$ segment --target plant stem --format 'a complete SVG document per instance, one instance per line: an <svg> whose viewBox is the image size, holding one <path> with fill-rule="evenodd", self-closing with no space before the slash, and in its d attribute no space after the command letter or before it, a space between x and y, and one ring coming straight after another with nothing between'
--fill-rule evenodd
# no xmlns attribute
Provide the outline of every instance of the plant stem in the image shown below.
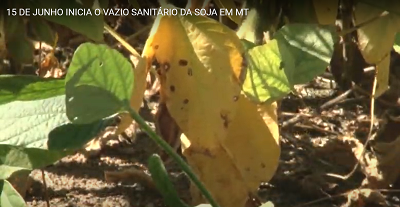
<svg viewBox="0 0 400 207"><path fill-rule="evenodd" d="M45 173L43 169L41 169L42 178L44 191L44 195L46 202L46 206L49 207L50 207L50 203L49 199L47 186L45 177Z"/></svg>
<svg viewBox="0 0 400 207"><path fill-rule="evenodd" d="M119 36L117 32L116 32L106 23L104 23L104 29L108 31L112 36L126 48L130 53L136 57L141 57L141 55L128 43L121 37Z"/></svg>
<svg viewBox="0 0 400 207"><path fill-rule="evenodd" d="M125 39L123 43L119 41L119 42L114 45L115 48L118 44L118 43L122 45L123 44L129 45L129 43L128 42L136 38L141 34L144 32L145 32L151 29L152 25L149 25L142 27L140 30L129 36Z"/></svg>
<svg viewBox="0 0 400 207"><path fill-rule="evenodd" d="M219 206L214 200L211 195L207 190L202 183L193 172L190 168L190 166L175 152L173 148L153 131L150 127L137 112L130 107L127 108L131 116L148 135L154 141L165 150L167 154L173 158L178 164L181 168L195 184L205 197L208 200L212 207L219 207Z"/></svg>

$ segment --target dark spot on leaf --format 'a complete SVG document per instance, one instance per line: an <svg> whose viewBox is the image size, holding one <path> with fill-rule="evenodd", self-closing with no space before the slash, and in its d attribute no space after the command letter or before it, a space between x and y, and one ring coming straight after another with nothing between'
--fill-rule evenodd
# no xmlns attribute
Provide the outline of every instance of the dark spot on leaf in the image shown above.
<svg viewBox="0 0 400 207"><path fill-rule="evenodd" d="M188 75L190 76L194 75L192 73L192 69L190 68L188 68Z"/></svg>
<svg viewBox="0 0 400 207"><path fill-rule="evenodd" d="M279 69L282 70L284 67L284 62L282 60L280 63Z"/></svg>
<svg viewBox="0 0 400 207"><path fill-rule="evenodd" d="M179 60L179 65L182 66L186 66L188 63L188 61L183 59Z"/></svg>
<svg viewBox="0 0 400 207"><path fill-rule="evenodd" d="M176 86L172 85L170 87L171 92L174 92L175 91L175 87Z"/></svg>
<svg viewBox="0 0 400 207"><path fill-rule="evenodd" d="M154 48L154 49L158 49L159 47L159 45L155 45Z"/></svg>
<svg viewBox="0 0 400 207"><path fill-rule="evenodd" d="M188 99L184 99L183 103L186 104L190 101Z"/></svg>
<svg viewBox="0 0 400 207"><path fill-rule="evenodd" d="M184 108L185 107L181 107L180 110L183 110Z"/></svg>
<svg viewBox="0 0 400 207"><path fill-rule="evenodd" d="M248 167L244 169L249 172L250 170L250 168Z"/></svg>
<svg viewBox="0 0 400 207"><path fill-rule="evenodd" d="M225 128L228 128L229 124L228 115L225 113L221 112L220 115L221 119L223 120L223 124Z"/></svg>
<svg viewBox="0 0 400 207"><path fill-rule="evenodd" d="M170 68L170 64L168 63L164 63L163 65L163 69L167 72Z"/></svg>
<svg viewBox="0 0 400 207"><path fill-rule="evenodd" d="M264 163L261 163L261 167L264 168L266 167Z"/></svg>
<svg viewBox="0 0 400 207"><path fill-rule="evenodd" d="M103 66L103 62L101 61L99 64L100 68L101 67Z"/></svg>
<svg viewBox="0 0 400 207"><path fill-rule="evenodd" d="M205 149L204 152L205 155L211 157L215 157L210 153L212 152L208 149Z"/></svg>
<svg viewBox="0 0 400 207"><path fill-rule="evenodd" d="M238 101L239 97L238 96L234 96L233 99L234 102Z"/></svg>

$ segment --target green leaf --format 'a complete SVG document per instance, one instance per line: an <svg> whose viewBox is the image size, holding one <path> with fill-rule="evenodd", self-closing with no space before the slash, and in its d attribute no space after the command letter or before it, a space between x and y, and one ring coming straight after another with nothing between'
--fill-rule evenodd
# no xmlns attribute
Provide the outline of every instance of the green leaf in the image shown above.
<svg viewBox="0 0 400 207"><path fill-rule="evenodd" d="M28 64L33 62L33 57L34 47L31 41L27 40L26 33L25 25L22 18L18 16L7 16L6 21L6 37L7 45L6 43L7 50L9 54L13 59L19 63L26 63Z"/></svg>
<svg viewBox="0 0 400 207"><path fill-rule="evenodd" d="M48 78L42 78L37 76L25 75L0 75L0 105L6 103L13 101L24 101L44 99L63 94L65 93L65 84L64 80Z"/></svg>
<svg viewBox="0 0 400 207"><path fill-rule="evenodd" d="M40 148L47 148L46 142L48 133L56 127L62 124L68 123L68 120L65 114L65 96L62 95L45 99L32 101L16 101L6 104L0 105L0 132L0 144L10 144L18 146Z"/></svg>
<svg viewBox="0 0 400 207"><path fill-rule="evenodd" d="M67 154L68 152L48 150L47 144L49 132L59 125L67 123L68 119L65 115L65 96L62 95L41 100L29 101L16 101L1 105L0 106L0 179L6 178L16 171L24 169L29 170L42 167L51 164Z"/></svg>
<svg viewBox="0 0 400 207"><path fill-rule="evenodd" d="M158 154L153 154L148 160L148 168L151 174L152 179L153 179L156 186L162 195L166 204L171 207L187 207L189 206L184 203L183 203L175 189L169 177L162 160L161 159Z"/></svg>
<svg viewBox="0 0 400 207"><path fill-rule="evenodd" d="M22 146L15 146L15 141L12 145L0 144L0 179L7 179L15 172L23 170L31 170L41 168L51 164L55 162L61 158L72 152L70 151L58 151L36 148L29 148ZM44 142L48 141L46 139Z"/></svg>
<svg viewBox="0 0 400 207"><path fill-rule="evenodd" d="M295 62L290 52L285 44L279 44L277 40L272 40L267 44L254 47L248 51L248 67L245 81L243 85L243 90L247 97L251 99L252 101L260 103L274 101L284 96L292 90L293 85L291 84L295 70Z"/></svg>
<svg viewBox="0 0 400 207"><path fill-rule="evenodd" d="M283 26L280 30L278 30L274 37L279 43L279 45L286 44L295 61L295 67L293 73L293 80L292 84L301 84L309 82L316 76L324 72L326 68L330 63L334 48L334 44L339 40L334 26L322 26L315 24L291 24Z"/></svg>
<svg viewBox="0 0 400 207"><path fill-rule="evenodd" d="M4 29L7 39L10 39L17 35L20 35L20 33L25 31L25 30L22 17L18 16L7 16L9 15L5 16L5 28L7 28L5 31ZM24 34L23 32L22 34Z"/></svg>
<svg viewBox="0 0 400 207"><path fill-rule="evenodd" d="M74 55L66 77L66 93L67 115L70 120L76 124L88 124L114 114L122 111L128 106L133 88L134 83L132 66L124 56L116 50L112 49L105 45L98 45L90 43L84 43L78 47Z"/></svg>
<svg viewBox="0 0 400 207"><path fill-rule="evenodd" d="M14 59L16 61L19 63L23 63L28 64L33 62L33 57L34 47L31 41L24 37L20 37L22 38L13 38L7 41L7 50L9 53Z"/></svg>
<svg viewBox="0 0 400 207"><path fill-rule="evenodd" d="M40 4L40 2L32 2L32 13L35 12L35 9L50 8L55 8L63 10L63 15L49 15L51 16L46 15L42 16L44 18L49 21L66 26L67 27L74 31L82 34L95 41L99 42L103 42L104 39L103 34L103 30L104 22L103 15L98 16L94 14L94 10L90 8L91 14L83 15L66 15L67 9L71 10L76 9L84 9L85 11L89 10L77 2L72 0L73 1L59 1L57 8L52 4L47 3L47 1Z"/></svg>
<svg viewBox="0 0 400 207"><path fill-rule="evenodd" d="M39 17L30 17L29 20L30 25L29 23L30 28L33 32L35 36L35 40L45 42L50 45L54 45L55 41L55 34L54 30L50 27L48 23L41 18Z"/></svg>
<svg viewBox="0 0 400 207"><path fill-rule="evenodd" d="M256 45L256 44L252 42L245 39L241 39L241 41L245 49L245 50L249 50L258 45Z"/></svg>
<svg viewBox="0 0 400 207"><path fill-rule="evenodd" d="M24 200L21 196L7 180L0 180L0 206L5 207L25 207L27 206Z"/></svg>
<svg viewBox="0 0 400 207"><path fill-rule="evenodd" d="M49 135L48 146L49 150L75 150L80 149L97 135L108 126L115 123L115 117L105 119L88 124L74 124L70 123L59 126L52 130Z"/></svg>

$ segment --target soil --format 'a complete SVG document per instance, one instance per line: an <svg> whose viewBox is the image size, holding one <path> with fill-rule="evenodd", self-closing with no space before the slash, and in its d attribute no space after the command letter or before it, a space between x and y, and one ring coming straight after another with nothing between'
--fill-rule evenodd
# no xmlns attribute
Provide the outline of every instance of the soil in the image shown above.
<svg viewBox="0 0 400 207"><path fill-rule="evenodd" d="M322 96L317 94L324 82L322 78L317 78L313 83L297 89L298 95L290 94L280 102L279 119L281 134L281 160L277 171L271 182L260 184L259 195L263 201L272 201L276 207L310 206L319 207L350 206L364 206L359 203L368 204L368 199L354 198L353 194L361 185L365 177L364 173L359 169L349 178L345 180L336 175L347 175L353 168L357 161L354 150L354 146L348 143L365 142L368 135L370 120L368 98L351 95L329 107L321 109L322 105L344 93L335 87L324 87L329 93ZM158 151L155 145L144 132L134 130L132 126L117 142L115 141L102 148L100 152L90 156L81 152L64 158L58 162L43 169L47 189L45 191L41 170L34 170L31 174L32 182L26 194L25 198L29 206L45 207L47 199L51 206L80 207L90 206L103 207L160 207L165 206L159 193L154 189L148 186L144 178L127 179L122 182L107 182L105 176L106 171L119 172L125 169L144 169L149 156ZM107 21L120 35L127 37L140 31L145 31L141 35L137 35L129 41L140 53L143 48L149 29L152 19L146 18L110 17ZM74 50L85 39L62 27L57 26L58 33L62 34L59 41L60 60L66 69ZM189 188L189 180L172 161L167 168L178 191L183 200L190 201ZM399 185L392 185L390 189L381 192L385 202L389 206L400 206L400 193L394 189L400 189ZM120 50L126 54L111 36L105 35L108 44ZM150 109L156 105L154 99L148 99ZM117 6L126 7L122 1L116 1L121 3ZM79 36L78 40L70 36ZM144 176L147 170L143 170Z"/></svg>
<svg viewBox="0 0 400 207"><path fill-rule="evenodd" d="M318 113L326 116L313 115L320 105L337 96L335 93L332 97L309 99L300 98L293 95L289 96L282 101L280 112L280 123L284 125L288 120L301 113L299 111L307 111L306 119L299 121L299 125L281 129L281 139L282 151L280 164L277 172L271 182L260 185L259 196L266 201L272 201L276 207L286 207L301 206L328 207L341 206L347 203L348 195L336 196L358 188L365 175L358 171L346 181L328 175L328 173L344 175L350 172L356 163L356 159L350 149L341 139L339 135L343 134L356 135L361 141L365 141L369 125L364 120L356 121L369 116L368 108L361 101L350 103L339 104L327 110L322 110ZM57 163L44 169L47 187L47 195L43 189L42 173L37 169L31 174L35 181L25 197L30 206L46 206L46 195L52 206L93 206L148 207L158 207L165 206L160 196L154 189L148 188L142 182L134 183L109 183L105 181L104 171L120 171L127 168L137 168L142 165L146 165L146 160L151 154L156 152L155 144L143 132L138 132L132 142L123 142L106 147L96 156L88 158L81 153L69 156L61 160ZM190 200L188 179L172 164L166 165L180 195L186 201ZM386 201L393 206L400 206L399 195L394 193L386 193L388 196ZM323 201L307 204L318 200L323 199Z"/></svg>

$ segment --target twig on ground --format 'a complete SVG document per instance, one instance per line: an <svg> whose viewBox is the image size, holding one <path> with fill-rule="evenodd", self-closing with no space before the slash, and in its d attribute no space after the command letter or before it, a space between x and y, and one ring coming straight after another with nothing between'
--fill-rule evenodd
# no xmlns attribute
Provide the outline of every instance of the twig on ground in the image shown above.
<svg viewBox="0 0 400 207"><path fill-rule="evenodd" d="M320 109L325 109L344 100L353 92L353 88L350 89L336 97L328 101L322 105L321 105Z"/></svg>
<svg viewBox="0 0 400 207"><path fill-rule="evenodd" d="M339 133L329 130L327 130L313 124L309 125L299 124L297 124L294 126L302 128L307 129L315 130L319 132L332 134L335 135L340 135Z"/></svg>
<svg viewBox="0 0 400 207"><path fill-rule="evenodd" d="M303 140L299 138L297 138L290 133L285 132L281 132L281 136L286 139L290 142L295 143L299 143L299 141L302 142L302 147L304 147L308 149L309 150L313 149L312 148L308 142Z"/></svg>
<svg viewBox="0 0 400 207"><path fill-rule="evenodd" d="M283 128L287 128L285 127L291 126L299 122L303 119L304 115L303 117L301 114L299 114L295 116L286 121L283 122L281 126Z"/></svg>
<svg viewBox="0 0 400 207"><path fill-rule="evenodd" d="M368 100L364 97L358 97L354 98L348 98L337 103L344 104L350 104L356 102L360 102L366 100Z"/></svg>
<svg viewBox="0 0 400 207"><path fill-rule="evenodd" d="M295 113L289 112L281 112L280 115L285 116L293 116L291 117L297 116L312 117L312 115L306 114Z"/></svg>

